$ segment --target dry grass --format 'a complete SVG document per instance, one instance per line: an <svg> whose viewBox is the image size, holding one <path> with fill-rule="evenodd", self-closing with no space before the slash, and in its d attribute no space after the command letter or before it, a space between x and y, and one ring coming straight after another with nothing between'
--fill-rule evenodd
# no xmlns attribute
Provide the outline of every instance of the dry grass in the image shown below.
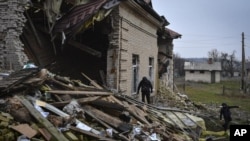
<svg viewBox="0 0 250 141"><path fill-rule="evenodd" d="M176 83L179 90L179 91L188 95L189 99L195 102L200 102L205 104L209 104L214 103L219 105L224 102L228 104L229 105L237 105L241 107L241 109L249 113L250 113L250 94L243 94L240 90L241 86L240 85L240 81L238 80L234 80L222 81L221 83L217 83L213 84L204 83L184 82L182 79L181 81L177 79ZM226 88L231 88L225 90L223 95L223 86Z"/></svg>

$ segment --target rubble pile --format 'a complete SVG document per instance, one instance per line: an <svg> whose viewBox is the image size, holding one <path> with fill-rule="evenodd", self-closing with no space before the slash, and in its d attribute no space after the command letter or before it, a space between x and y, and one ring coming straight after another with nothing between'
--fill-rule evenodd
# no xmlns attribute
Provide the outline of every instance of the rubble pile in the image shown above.
<svg viewBox="0 0 250 141"><path fill-rule="evenodd" d="M201 136L202 131L206 129L204 120L187 111L167 108L160 108L145 104L130 97L105 89L83 74L83 77L89 80L91 85L84 84L79 80L72 80L69 78L50 73L47 69L31 68L33 69L24 69L13 73L8 77L0 81L0 102L1 106L0 121L0 140L8 141L13 140L35 140L62 141L66 140L75 141L104 140L118 140L131 141L135 140L148 141L154 140L158 141L163 140L181 141L185 140L199 140Z"/></svg>
<svg viewBox="0 0 250 141"><path fill-rule="evenodd" d="M157 104L160 105L171 107L177 107L181 109L184 109L195 112L199 111L199 109L198 108L194 106L193 102L190 100L186 94L183 94L177 91L178 92L174 92L167 87L161 87L158 93L156 100ZM163 105L166 104L168 105Z"/></svg>

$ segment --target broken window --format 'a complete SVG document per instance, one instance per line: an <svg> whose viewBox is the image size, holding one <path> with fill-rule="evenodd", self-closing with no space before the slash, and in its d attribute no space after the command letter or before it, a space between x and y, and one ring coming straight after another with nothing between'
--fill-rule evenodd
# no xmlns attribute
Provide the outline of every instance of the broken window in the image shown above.
<svg viewBox="0 0 250 141"><path fill-rule="evenodd" d="M190 70L190 73L194 73L194 70Z"/></svg>
<svg viewBox="0 0 250 141"><path fill-rule="evenodd" d="M138 76L139 68L139 55L137 55L133 54L132 57L132 94L136 94L137 90L137 85L139 82L138 83L138 78L139 74Z"/></svg>
<svg viewBox="0 0 250 141"><path fill-rule="evenodd" d="M200 70L200 73L203 74L205 73L204 70Z"/></svg>

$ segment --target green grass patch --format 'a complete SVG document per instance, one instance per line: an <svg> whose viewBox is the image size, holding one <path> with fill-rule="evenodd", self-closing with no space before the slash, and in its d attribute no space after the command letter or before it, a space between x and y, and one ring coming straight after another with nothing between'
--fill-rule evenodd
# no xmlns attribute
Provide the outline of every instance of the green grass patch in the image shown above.
<svg viewBox="0 0 250 141"><path fill-rule="evenodd" d="M195 102L200 102L205 104L214 103L218 103L218 105L219 105L224 102L228 104L229 105L236 105L240 106L242 110L244 110L248 112L250 112L250 94L243 94L240 90L240 81L234 80L230 80L232 81L223 81L220 83L212 83L214 84L203 83L186 82L184 87L183 88L183 84L177 85L180 91L188 95L189 99ZM223 86L227 89L225 90L223 95Z"/></svg>

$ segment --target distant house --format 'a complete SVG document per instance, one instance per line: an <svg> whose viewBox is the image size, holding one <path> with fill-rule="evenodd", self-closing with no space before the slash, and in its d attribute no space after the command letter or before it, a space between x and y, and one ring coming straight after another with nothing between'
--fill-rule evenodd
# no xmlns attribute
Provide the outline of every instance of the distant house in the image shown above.
<svg viewBox="0 0 250 141"><path fill-rule="evenodd" d="M240 75L240 71L239 70L235 70L233 73L233 77L239 77Z"/></svg>
<svg viewBox="0 0 250 141"><path fill-rule="evenodd" d="M246 63L246 74L248 79L250 79L250 62Z"/></svg>
<svg viewBox="0 0 250 141"><path fill-rule="evenodd" d="M221 74L220 73L222 69L221 68L221 63L219 62L215 62L209 61L204 63L192 62L186 62L184 63L185 77L185 81L203 82L212 83L216 83L220 82L221 78Z"/></svg>

